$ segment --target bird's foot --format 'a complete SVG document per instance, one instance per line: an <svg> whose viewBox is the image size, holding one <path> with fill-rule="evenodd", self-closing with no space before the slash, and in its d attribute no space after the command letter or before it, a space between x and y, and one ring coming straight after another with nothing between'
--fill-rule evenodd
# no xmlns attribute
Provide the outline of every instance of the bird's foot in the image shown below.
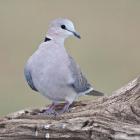
<svg viewBox="0 0 140 140"><path fill-rule="evenodd" d="M56 111L55 108L55 106L58 104L53 103L48 107L50 108L48 108L41 113L42 114L43 112L44 115L53 116L58 116L64 113L69 112L70 112L69 105L70 107L70 103L68 102L66 102L64 106L60 111Z"/></svg>
<svg viewBox="0 0 140 140"><path fill-rule="evenodd" d="M57 112L53 109L48 109L50 108L46 109L43 113L45 115L47 115L52 116L50 115L56 116L57 114Z"/></svg>
<svg viewBox="0 0 140 140"><path fill-rule="evenodd" d="M68 107L70 107L70 103L68 102L66 102L63 108L63 109L58 112L59 115L67 112L70 112L70 108Z"/></svg>
<svg viewBox="0 0 140 140"><path fill-rule="evenodd" d="M58 114L55 110L56 103L52 103L47 109L42 112L44 115L47 115L52 116L50 115L55 116Z"/></svg>

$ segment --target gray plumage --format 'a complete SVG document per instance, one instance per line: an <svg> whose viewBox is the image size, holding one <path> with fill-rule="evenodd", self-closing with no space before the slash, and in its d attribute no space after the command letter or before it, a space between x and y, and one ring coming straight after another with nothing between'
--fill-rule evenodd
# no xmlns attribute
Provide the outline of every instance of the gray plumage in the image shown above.
<svg viewBox="0 0 140 140"><path fill-rule="evenodd" d="M86 95L86 91L90 90L92 88L90 84L88 82L84 75L82 73L79 67L75 62L73 58L70 56L69 57L70 63L69 67L71 71L73 79L75 80L73 81L75 82L71 83L71 85L74 89L76 92L77 93L79 94L85 92Z"/></svg>
<svg viewBox="0 0 140 140"><path fill-rule="evenodd" d="M52 22L49 27L48 33L45 39L45 42L41 43L39 47L31 57L30 57L25 66L24 72L26 80L29 85L33 90L37 91L55 103L62 101L66 101L66 106L64 107L62 112L66 111L69 107L69 106L78 96L87 94L92 92L93 94L102 95L102 93L94 91L90 84L88 82L84 75L82 73L79 67L75 62L72 57L68 54L64 46L64 42L67 37L72 36L72 35L78 37L76 38L80 38L80 34L76 33L73 23L70 20L66 19L57 19ZM54 103L50 108L49 113L52 111L52 106L54 106Z"/></svg>
<svg viewBox="0 0 140 140"><path fill-rule="evenodd" d="M72 86L76 92L77 94L86 95L99 96L103 96L104 94L104 93L94 90L90 83L88 82L86 78L81 71L79 65L77 65L73 58L69 55L70 64L69 67L71 71L73 79L74 79L74 82L69 85Z"/></svg>
<svg viewBox="0 0 140 140"><path fill-rule="evenodd" d="M35 86L33 82L32 77L30 71L27 66L25 66L24 73L26 80L28 84L31 88L32 90L37 91L38 91Z"/></svg>

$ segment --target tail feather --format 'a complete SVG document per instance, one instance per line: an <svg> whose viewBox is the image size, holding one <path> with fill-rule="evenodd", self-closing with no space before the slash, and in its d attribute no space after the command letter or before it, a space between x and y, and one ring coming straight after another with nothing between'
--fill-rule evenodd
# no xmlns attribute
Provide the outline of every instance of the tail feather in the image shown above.
<svg viewBox="0 0 140 140"><path fill-rule="evenodd" d="M89 92L85 95L94 96L104 96L104 93L103 93L99 91L93 90Z"/></svg>

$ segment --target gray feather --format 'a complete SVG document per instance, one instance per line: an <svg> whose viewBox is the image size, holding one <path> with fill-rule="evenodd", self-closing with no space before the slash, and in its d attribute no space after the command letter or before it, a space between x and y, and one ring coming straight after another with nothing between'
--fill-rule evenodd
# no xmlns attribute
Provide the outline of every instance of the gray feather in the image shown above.
<svg viewBox="0 0 140 140"><path fill-rule="evenodd" d="M31 73L27 66L25 66L24 73L26 80L28 84L31 88L32 90L37 91L38 91L33 82Z"/></svg>
<svg viewBox="0 0 140 140"><path fill-rule="evenodd" d="M96 96L104 96L104 93L103 93L99 91L93 90L87 94L85 95Z"/></svg>
<svg viewBox="0 0 140 140"><path fill-rule="evenodd" d="M79 93L85 92L89 90L91 87L91 85L90 85L85 77L82 73L79 67L75 62L73 58L70 56L69 57L70 63L69 67L71 71L73 79L75 80L73 81L75 82L71 83L71 85L76 92Z"/></svg>

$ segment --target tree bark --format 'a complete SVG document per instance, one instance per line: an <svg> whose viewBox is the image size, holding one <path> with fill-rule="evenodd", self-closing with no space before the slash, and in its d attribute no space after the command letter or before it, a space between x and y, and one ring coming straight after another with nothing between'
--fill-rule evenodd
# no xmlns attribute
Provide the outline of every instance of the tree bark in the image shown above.
<svg viewBox="0 0 140 140"><path fill-rule="evenodd" d="M101 97L96 99L76 102L71 106L71 112L62 114L62 115L55 117L43 115L40 113L43 112L44 108L36 109L28 109L16 112L6 116L0 119L0 139L5 140L18 140L22 139L26 140L43 139L76 140L140 140L140 77L138 77L120 89L114 92L111 96L107 97L108 96ZM62 104L58 106L58 109L62 107Z"/></svg>

